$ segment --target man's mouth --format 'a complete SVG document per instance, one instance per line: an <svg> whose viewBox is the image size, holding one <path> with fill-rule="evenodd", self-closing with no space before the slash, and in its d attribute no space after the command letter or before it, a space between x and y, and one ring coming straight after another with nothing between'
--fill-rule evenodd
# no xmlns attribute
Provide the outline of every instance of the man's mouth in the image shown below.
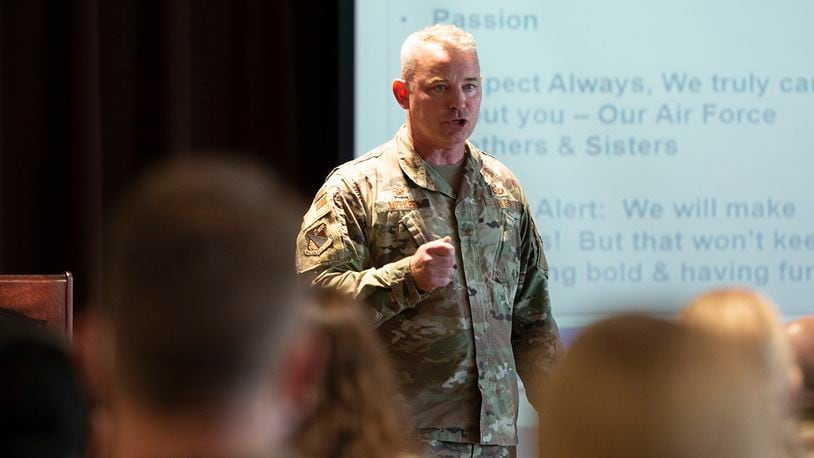
<svg viewBox="0 0 814 458"><path fill-rule="evenodd" d="M465 126L468 122L468 120L460 118L458 119L454 119L449 122L454 126L458 127L462 127Z"/></svg>

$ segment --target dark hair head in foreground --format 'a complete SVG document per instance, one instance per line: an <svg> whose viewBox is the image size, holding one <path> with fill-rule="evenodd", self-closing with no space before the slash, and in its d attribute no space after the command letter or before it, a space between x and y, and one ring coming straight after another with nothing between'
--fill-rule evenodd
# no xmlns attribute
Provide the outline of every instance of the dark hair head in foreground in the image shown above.
<svg viewBox="0 0 814 458"><path fill-rule="evenodd" d="M327 351L324 377L317 390L316 409L305 420L295 439L295 446L302 456L314 458L349 458L353 457L384 458L403 456L408 452L418 452L407 422L406 407L396 399L396 385L391 362L376 334L372 330L360 304L324 290L315 290L311 295L306 314L307 320L313 330L325 340Z"/></svg>
<svg viewBox="0 0 814 458"><path fill-rule="evenodd" d="M540 440L542 455L547 458L608 457L692 458L705 456L721 458L755 458L773 456L776 446L765 417L767 402L754 367L727 343L710 335L673 323L636 315L607 319L587 328L568 351L552 380L541 417Z"/></svg>
<svg viewBox="0 0 814 458"><path fill-rule="evenodd" d="M225 158L199 157L178 159L148 174L126 195L111 224L107 241L104 316L111 325L116 363L116 382L125 393L155 410L171 412L218 410L243 392L255 388L277 363L277 352L295 315L291 299L294 284L293 245L297 225L289 195L257 165Z"/></svg>
<svg viewBox="0 0 814 458"><path fill-rule="evenodd" d="M26 319L19 320L5 316L0 321L0 403L0 456L17 457L84 457L88 441L88 406L76 372L64 343L48 329L42 328Z"/></svg>

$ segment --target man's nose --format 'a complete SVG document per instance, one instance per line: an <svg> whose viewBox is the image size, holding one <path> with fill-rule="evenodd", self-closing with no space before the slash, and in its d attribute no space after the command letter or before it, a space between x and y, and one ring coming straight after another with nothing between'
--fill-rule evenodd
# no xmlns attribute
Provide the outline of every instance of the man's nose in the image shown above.
<svg viewBox="0 0 814 458"><path fill-rule="evenodd" d="M449 104L449 108L452 109L459 110L465 107L467 103L467 97L465 93L461 88L457 88L452 90L450 96Z"/></svg>

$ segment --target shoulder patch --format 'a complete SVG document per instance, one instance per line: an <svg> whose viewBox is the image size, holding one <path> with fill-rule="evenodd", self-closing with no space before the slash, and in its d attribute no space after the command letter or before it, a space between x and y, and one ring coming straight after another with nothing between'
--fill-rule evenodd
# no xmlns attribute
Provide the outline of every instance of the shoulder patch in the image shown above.
<svg viewBox="0 0 814 458"><path fill-rule="evenodd" d="M321 223L306 231L305 236L305 241L306 245L302 252L306 255L313 256L317 256L324 252L327 248L331 246L333 242L332 238L328 232L326 223Z"/></svg>

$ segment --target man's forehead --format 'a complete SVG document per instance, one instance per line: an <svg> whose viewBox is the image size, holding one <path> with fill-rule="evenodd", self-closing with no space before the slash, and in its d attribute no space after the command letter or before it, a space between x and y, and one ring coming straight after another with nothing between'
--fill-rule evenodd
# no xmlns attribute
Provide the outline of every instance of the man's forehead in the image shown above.
<svg viewBox="0 0 814 458"><path fill-rule="evenodd" d="M415 55L415 64L416 73L426 73L427 77L438 76L443 76L442 74L453 70L457 73L461 72L473 74L455 75L464 78L478 78L480 75L478 58L476 52L472 51L462 51L448 45L430 42L431 43L423 43Z"/></svg>

